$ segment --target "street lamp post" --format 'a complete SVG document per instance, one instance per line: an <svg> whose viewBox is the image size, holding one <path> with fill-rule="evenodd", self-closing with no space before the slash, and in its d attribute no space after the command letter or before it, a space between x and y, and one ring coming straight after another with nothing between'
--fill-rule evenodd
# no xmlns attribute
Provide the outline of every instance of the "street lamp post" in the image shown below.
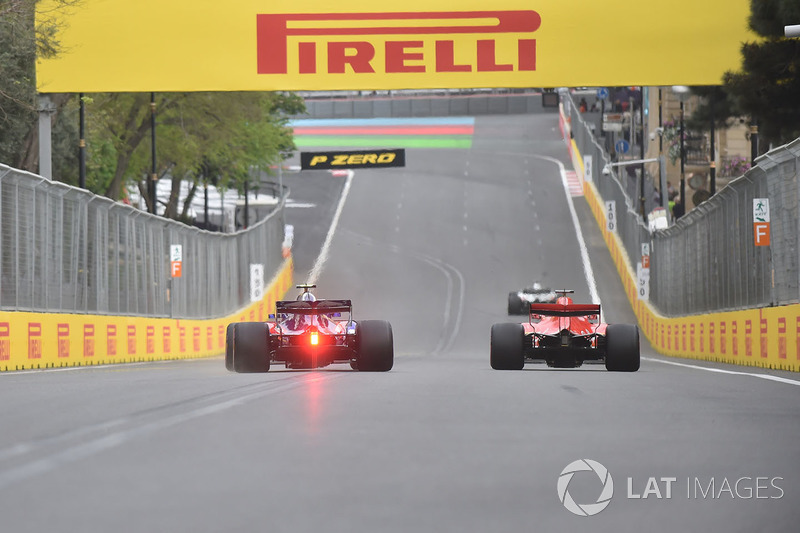
<svg viewBox="0 0 800 533"><path fill-rule="evenodd" d="M86 189L86 136L85 106L84 93L79 93L79 188Z"/></svg>
<svg viewBox="0 0 800 533"><path fill-rule="evenodd" d="M246 229L249 227L249 174L247 179L244 183L244 201L245 199L244 208L244 221L243 228Z"/></svg>
<svg viewBox="0 0 800 533"><path fill-rule="evenodd" d="M751 151L751 166L755 166L755 161L758 156L759 151L758 130L758 124L757 117L753 116L751 119L750 131Z"/></svg>
<svg viewBox="0 0 800 533"><path fill-rule="evenodd" d="M282 169L282 165L283 161L282 159L279 163L278 167L279 187L279 205L283 198L283 186Z"/></svg>
<svg viewBox="0 0 800 533"><path fill-rule="evenodd" d="M716 192L716 167L715 162L716 156L715 137L716 133L715 128L715 108L716 100L713 89L710 95L711 125L710 140L710 166L709 170L710 184L709 192L712 197Z"/></svg>
<svg viewBox="0 0 800 533"><path fill-rule="evenodd" d="M686 189L685 178L685 161L686 157L685 150L685 102L689 95L689 87L685 86L673 86L672 90L678 97L680 101L680 196L682 213L680 213L681 216L686 213L687 209Z"/></svg>
<svg viewBox="0 0 800 533"><path fill-rule="evenodd" d="M686 212L685 189L685 126L684 122L685 114L685 105L683 100L681 98L680 105L680 191L681 205L684 214Z"/></svg>
<svg viewBox="0 0 800 533"><path fill-rule="evenodd" d="M663 158L663 97L662 90L660 87L658 90L658 128L657 128L659 143L659 159ZM666 178L664 166L661 165L659 181L659 185L661 202L661 206L668 210L669 201L666 184Z"/></svg>
<svg viewBox="0 0 800 533"><path fill-rule="evenodd" d="M640 92L641 94L639 107L640 119L640 158L644 160L645 154L645 131L644 108L644 96L645 88L640 85ZM640 211L643 221L647 221L646 210L646 199L644 190L645 186L645 168L643 163L640 168ZM633 116L633 109L632 111L632 118Z"/></svg>
<svg viewBox="0 0 800 533"><path fill-rule="evenodd" d="M151 91L150 100L150 104L151 114L150 118L151 130L151 174L147 188L150 195L151 209L152 214L158 214L157 207L157 178L156 155L156 106L155 93Z"/></svg>

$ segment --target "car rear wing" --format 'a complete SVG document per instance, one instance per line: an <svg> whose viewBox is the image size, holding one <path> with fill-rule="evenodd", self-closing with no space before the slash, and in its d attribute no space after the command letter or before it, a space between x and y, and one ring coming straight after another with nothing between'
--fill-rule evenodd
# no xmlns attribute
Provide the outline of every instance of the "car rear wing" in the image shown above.
<svg viewBox="0 0 800 533"><path fill-rule="evenodd" d="M530 308L530 315L536 315L562 317L572 317L579 316L600 315L600 304L570 304L548 303L531 303Z"/></svg>
<svg viewBox="0 0 800 533"><path fill-rule="evenodd" d="M306 301L288 301L276 301L276 313L281 314L310 315L330 314L341 313L352 313L352 305L351 300L328 300Z"/></svg>

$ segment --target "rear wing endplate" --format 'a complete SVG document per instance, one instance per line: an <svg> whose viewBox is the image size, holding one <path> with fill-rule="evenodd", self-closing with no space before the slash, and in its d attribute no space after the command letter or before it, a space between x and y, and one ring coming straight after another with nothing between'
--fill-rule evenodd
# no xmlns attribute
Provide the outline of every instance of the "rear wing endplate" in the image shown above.
<svg viewBox="0 0 800 533"><path fill-rule="evenodd" d="M531 303L530 308L530 314L535 315L562 317L572 317L579 316L600 315L600 304L571 304L547 303Z"/></svg>

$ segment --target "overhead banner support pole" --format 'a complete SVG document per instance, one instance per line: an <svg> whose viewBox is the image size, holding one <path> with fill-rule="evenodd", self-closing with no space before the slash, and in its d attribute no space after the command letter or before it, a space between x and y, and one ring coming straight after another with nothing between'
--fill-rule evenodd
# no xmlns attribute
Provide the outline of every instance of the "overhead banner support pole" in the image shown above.
<svg viewBox="0 0 800 533"><path fill-rule="evenodd" d="M39 93L38 98L38 111L39 115L38 120L39 132L39 175L49 180L53 179L52 168L52 114L56 111L48 94Z"/></svg>
<svg viewBox="0 0 800 533"><path fill-rule="evenodd" d="M156 111L155 92L151 92L150 109L151 107L151 175L148 181L148 190L150 195L151 213L157 214L157 203L156 184L157 180L156 163Z"/></svg>

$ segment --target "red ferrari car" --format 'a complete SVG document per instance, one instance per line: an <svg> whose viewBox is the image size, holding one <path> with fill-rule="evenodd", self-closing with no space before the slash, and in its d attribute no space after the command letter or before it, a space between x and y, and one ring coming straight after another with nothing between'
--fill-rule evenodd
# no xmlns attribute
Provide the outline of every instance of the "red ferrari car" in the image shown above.
<svg viewBox="0 0 800 533"><path fill-rule="evenodd" d="M640 366L639 333L637 326L626 324L607 324L600 322L600 304L576 304L566 295L575 292L571 290L558 290L557 303L530 303L528 323L501 323L491 326L490 359L492 368L502 370L518 370L523 368L525 363L543 360L549 367L566 368L580 367L586 361L604 362L607 370L612 371L635 372Z"/></svg>
<svg viewBox="0 0 800 533"><path fill-rule="evenodd" d="M336 363L349 363L354 370L369 371L390 371L393 365L393 337L390 323L382 320L372 320L356 321L352 319L352 304L350 300L317 299L310 291L316 285L296 285L303 291L296 301L276 301L276 313L270 316L271 321L233 323L228 326L226 342L226 369L237 372L268 372L272 363L283 364L286 368L303 369L320 368Z"/></svg>

